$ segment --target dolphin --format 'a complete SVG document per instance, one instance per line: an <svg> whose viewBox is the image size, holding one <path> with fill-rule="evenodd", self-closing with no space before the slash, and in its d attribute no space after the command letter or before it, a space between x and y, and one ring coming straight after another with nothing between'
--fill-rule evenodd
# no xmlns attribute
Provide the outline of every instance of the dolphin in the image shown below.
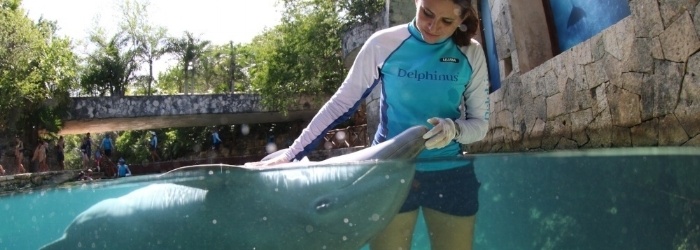
<svg viewBox="0 0 700 250"><path fill-rule="evenodd" d="M47 250L88 248L109 249L286 249L359 249L375 235L387 226L406 198L415 170L413 159L424 147L422 136L428 129L423 126L415 126L392 139L365 149L319 162L300 162L283 164L269 168L252 169L240 166L220 165L200 165L180 168L159 176L164 182L146 186L120 197L107 199L99 202L77 216L58 239L42 248Z"/></svg>

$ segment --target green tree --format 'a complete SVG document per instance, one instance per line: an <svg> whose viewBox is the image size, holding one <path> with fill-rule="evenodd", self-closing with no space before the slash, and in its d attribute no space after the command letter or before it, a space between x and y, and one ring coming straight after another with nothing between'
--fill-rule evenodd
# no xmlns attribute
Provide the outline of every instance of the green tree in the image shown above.
<svg viewBox="0 0 700 250"><path fill-rule="evenodd" d="M167 28L152 25L148 17L148 3L136 0L126 0L121 7L123 18L121 22L121 29L125 31L128 36L133 43L136 50L137 60L148 65L148 74L145 78L145 92L147 96L153 93L151 89L154 80L153 63L158 60L165 54Z"/></svg>
<svg viewBox="0 0 700 250"><path fill-rule="evenodd" d="M210 41L202 40L191 33L186 31L181 38L169 38L166 48L166 52L174 54L178 59L184 75L183 81L180 86L179 91L185 94L191 93L193 92L189 89L195 86L188 86L193 84L189 81L195 76L195 70L199 61L203 54L208 48Z"/></svg>
<svg viewBox="0 0 700 250"><path fill-rule="evenodd" d="M269 108L286 111L289 106L297 101L290 96L303 96L323 94L329 94L335 91L340 84L346 72L342 64L340 37L340 29L342 25L338 11L338 6L334 1L326 0L288 0L283 2L286 10L283 14L282 23L276 27L266 31L254 39L252 48L255 59L255 63L250 70L252 86L262 95L262 101Z"/></svg>
<svg viewBox="0 0 700 250"><path fill-rule="evenodd" d="M130 38L121 33L114 34L111 38L107 38L103 31L99 30L90 36L90 41L97 46L96 50L89 54L86 63L83 74L81 76L81 86L83 90L90 95L95 95L104 96L108 94L111 96L124 96L128 87L136 80L135 71L140 67L136 59L138 51L129 46Z"/></svg>
<svg viewBox="0 0 700 250"><path fill-rule="evenodd" d="M343 29L341 30L346 30L358 24L370 22L372 18L378 15L385 10L385 0L341 0L337 1L338 7L343 14L341 22L343 23Z"/></svg>
<svg viewBox="0 0 700 250"><path fill-rule="evenodd" d="M57 132L61 124L61 116L64 112L69 100L68 91L75 84L76 76L76 58L71 49L69 39L56 35L57 26L55 22L48 21L41 19L35 22L27 18L25 11L21 7L21 0L0 0L0 132L6 131L12 133L24 133L26 141L34 141L39 131Z"/></svg>

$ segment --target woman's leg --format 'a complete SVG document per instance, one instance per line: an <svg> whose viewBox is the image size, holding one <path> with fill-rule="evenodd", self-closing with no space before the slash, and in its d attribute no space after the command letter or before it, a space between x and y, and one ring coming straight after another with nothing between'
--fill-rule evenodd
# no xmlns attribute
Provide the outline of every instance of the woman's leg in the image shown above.
<svg viewBox="0 0 700 250"><path fill-rule="evenodd" d="M472 248L473 237L475 221L475 216L455 216L424 207L423 209L423 213L428 229L431 242L432 250L471 250Z"/></svg>
<svg viewBox="0 0 700 250"><path fill-rule="evenodd" d="M410 250L414 228L417 220L418 210L408 212L402 213L395 216L388 226L373 239L370 242L370 249L373 250Z"/></svg>

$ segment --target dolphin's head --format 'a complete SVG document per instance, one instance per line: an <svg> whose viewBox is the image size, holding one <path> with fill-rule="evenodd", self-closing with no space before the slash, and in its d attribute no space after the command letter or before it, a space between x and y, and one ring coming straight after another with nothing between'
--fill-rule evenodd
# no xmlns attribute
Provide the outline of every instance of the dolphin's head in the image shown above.
<svg viewBox="0 0 700 250"><path fill-rule="evenodd" d="M206 197L197 216L203 220L186 219L188 227L196 228L203 225L218 227L215 242L222 240L229 246L239 249L255 248L260 249L352 249L358 249L387 225L398 211L408 193L415 170L413 159L424 148L422 135L428 130L423 126L410 129L392 139L365 149L321 162L300 162L280 165L270 168L252 169L239 166L217 165L204 165L182 168L161 176L164 181L171 181L185 187L207 190ZM159 204L169 200L153 199ZM181 223L179 217L172 224ZM209 241L196 241L204 244Z"/></svg>
<svg viewBox="0 0 700 250"><path fill-rule="evenodd" d="M359 248L373 236L384 228L398 211L409 190L415 169L413 161L393 160L390 161L367 161L354 163L314 165L304 167L265 171L260 173L255 196L250 198L266 201L254 212L257 216L266 217L270 225L263 225L268 228L280 225L287 228L280 231L286 232L285 239L303 239L307 248L310 242L335 242L332 244L318 247L342 246L346 249Z"/></svg>
<svg viewBox="0 0 700 250"><path fill-rule="evenodd" d="M266 169L245 174L247 180L258 179L253 185L258 188L254 199L267 201L255 212L268 219L270 224L264 227L274 227L278 225L286 225L287 238L296 238L306 243L305 247L309 248L309 242L334 243L330 245L319 245L319 247L341 246L345 249L359 248L388 224L403 203L410 188L415 169L413 158L424 148L422 136L427 130L423 127L415 127L388 141L357 152L314 163L302 163L271 169ZM231 192L241 187L237 185L230 185ZM273 210L284 206L282 211Z"/></svg>

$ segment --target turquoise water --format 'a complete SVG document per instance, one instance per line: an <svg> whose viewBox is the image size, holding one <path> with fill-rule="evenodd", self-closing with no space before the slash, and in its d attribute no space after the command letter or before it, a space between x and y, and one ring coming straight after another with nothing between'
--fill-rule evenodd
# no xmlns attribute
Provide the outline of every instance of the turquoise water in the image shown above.
<svg viewBox="0 0 700 250"><path fill-rule="evenodd" d="M475 235L475 249L697 249L700 245L700 150L693 148L640 148L558 152L554 153L501 154L477 155L454 160L473 160L478 178L482 183L480 191L480 204ZM0 249L35 249L60 237L65 229L78 214L101 200L121 196L153 182L149 177L134 177L121 180L42 190L0 197ZM430 249L422 218L414 235L413 249Z"/></svg>

